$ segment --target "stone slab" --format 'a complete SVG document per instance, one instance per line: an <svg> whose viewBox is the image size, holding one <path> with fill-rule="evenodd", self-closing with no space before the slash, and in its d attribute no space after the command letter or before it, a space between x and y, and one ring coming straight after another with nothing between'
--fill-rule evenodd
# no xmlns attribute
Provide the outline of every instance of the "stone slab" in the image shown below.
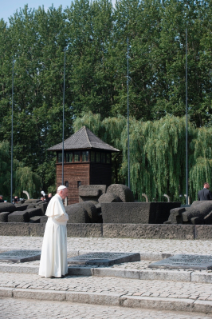
<svg viewBox="0 0 212 319"><path fill-rule="evenodd" d="M98 223L85 224L79 223L73 224L69 223L71 224L67 224L67 236L70 237L102 237L102 224Z"/></svg>
<svg viewBox="0 0 212 319"><path fill-rule="evenodd" d="M11 251L7 251L0 253L0 261L3 262L15 262L17 263L29 261L38 260L40 259L40 254L42 253L38 250L13 250Z"/></svg>
<svg viewBox="0 0 212 319"><path fill-rule="evenodd" d="M195 239L194 234L195 236L194 225L173 225L165 224L161 225L147 224L103 224L103 237L108 238L140 238L163 239L171 239L190 240Z"/></svg>
<svg viewBox="0 0 212 319"><path fill-rule="evenodd" d="M179 254L174 256L173 256L151 264L147 267L152 268L158 268L163 267L173 269L177 269L179 268L184 269L188 269L207 270L212 269L212 256L204 255L193 255Z"/></svg>
<svg viewBox="0 0 212 319"><path fill-rule="evenodd" d="M140 254L138 253L122 253L102 252L92 252L94 253L90 253L82 255L69 258L68 259L68 263L71 264L94 265L101 266L109 266L120 263L127 262L140 261Z"/></svg>
<svg viewBox="0 0 212 319"><path fill-rule="evenodd" d="M101 203L103 223L110 223L133 224L162 224L168 220L171 209L175 208L180 207L180 202L155 202L151 203L137 202L113 202L111 203Z"/></svg>

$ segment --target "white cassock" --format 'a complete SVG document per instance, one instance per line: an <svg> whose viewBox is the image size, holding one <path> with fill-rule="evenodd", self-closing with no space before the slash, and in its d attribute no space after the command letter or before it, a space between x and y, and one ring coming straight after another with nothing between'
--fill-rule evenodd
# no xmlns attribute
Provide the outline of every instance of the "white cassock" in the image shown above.
<svg viewBox="0 0 212 319"><path fill-rule="evenodd" d="M63 204L62 199L57 193L51 200L48 205L45 216L46 215L48 216L48 220L46 224L45 230L42 247L40 263L39 271L39 275L45 277L60 277L68 273L67 254L67 232L66 225L69 218L66 212Z"/></svg>

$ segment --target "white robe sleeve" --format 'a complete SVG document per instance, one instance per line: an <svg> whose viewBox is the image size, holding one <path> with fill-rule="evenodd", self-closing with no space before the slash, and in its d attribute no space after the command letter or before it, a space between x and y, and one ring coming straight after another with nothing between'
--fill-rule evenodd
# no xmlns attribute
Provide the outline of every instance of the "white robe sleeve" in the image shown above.
<svg viewBox="0 0 212 319"><path fill-rule="evenodd" d="M64 206L62 202L62 200L58 194L56 194L50 201L46 211L45 215L49 217L54 217L56 219L60 219L58 218L63 217L62 219L64 219L68 220L68 216L65 210Z"/></svg>

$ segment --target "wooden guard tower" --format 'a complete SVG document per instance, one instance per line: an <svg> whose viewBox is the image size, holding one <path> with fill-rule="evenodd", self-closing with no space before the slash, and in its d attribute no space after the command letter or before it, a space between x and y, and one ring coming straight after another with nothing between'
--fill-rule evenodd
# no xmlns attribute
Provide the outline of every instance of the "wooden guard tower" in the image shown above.
<svg viewBox="0 0 212 319"><path fill-rule="evenodd" d="M111 183L111 152L119 152L119 150L104 142L100 139L87 128L84 125L81 129L64 141L64 183L68 188L68 205L80 202L79 201L79 191L78 189L80 185L105 185L109 186ZM56 176L56 181L57 187L62 184L62 148L63 144L62 142L48 149L48 151L57 151Z"/></svg>

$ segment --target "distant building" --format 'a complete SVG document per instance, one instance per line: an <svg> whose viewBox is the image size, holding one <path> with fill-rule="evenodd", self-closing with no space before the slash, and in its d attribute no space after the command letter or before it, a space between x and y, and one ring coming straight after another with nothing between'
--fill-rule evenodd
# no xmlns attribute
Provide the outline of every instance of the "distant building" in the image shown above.
<svg viewBox="0 0 212 319"><path fill-rule="evenodd" d="M105 185L109 186L111 183L111 176L112 172L111 167L111 152L119 152L119 150L104 142L100 139L87 128L84 125L81 129L64 141L64 183L68 188L68 204L79 203L79 193L78 189L80 185ZM48 151L57 151L56 176L56 181L57 187L62 184L62 150L63 144L62 142L48 149Z"/></svg>

